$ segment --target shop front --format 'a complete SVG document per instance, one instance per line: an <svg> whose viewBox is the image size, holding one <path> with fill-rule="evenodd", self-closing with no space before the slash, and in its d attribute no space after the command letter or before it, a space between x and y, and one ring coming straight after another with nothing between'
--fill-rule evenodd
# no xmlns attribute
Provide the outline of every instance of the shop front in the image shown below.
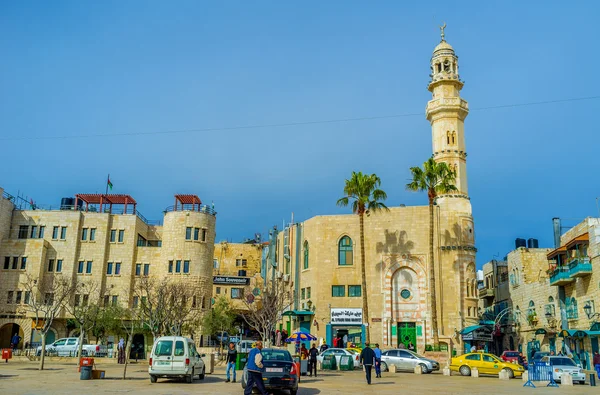
<svg viewBox="0 0 600 395"><path fill-rule="evenodd" d="M477 350L482 350L489 353L493 344L493 330L491 326L487 325L474 325L464 328L460 333L464 347L463 351L466 353L471 352L473 347Z"/></svg>
<svg viewBox="0 0 600 395"><path fill-rule="evenodd" d="M350 344L360 346L364 345L366 331L362 316L362 309L350 308L331 308L330 322L326 327L326 342L330 347L334 347L334 339L336 344L343 343L343 347L349 347Z"/></svg>
<svg viewBox="0 0 600 395"><path fill-rule="evenodd" d="M593 352L598 350L598 338L600 335L600 331L569 329L560 331L559 337L563 337L562 350L561 350L563 354L571 357L577 364L586 369L590 369L592 364ZM593 325L591 329L596 329Z"/></svg>

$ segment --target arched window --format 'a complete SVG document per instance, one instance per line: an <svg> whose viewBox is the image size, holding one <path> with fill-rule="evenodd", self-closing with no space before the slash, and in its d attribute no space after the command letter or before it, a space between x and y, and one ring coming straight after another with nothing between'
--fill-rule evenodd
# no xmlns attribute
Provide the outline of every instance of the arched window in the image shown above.
<svg viewBox="0 0 600 395"><path fill-rule="evenodd" d="M551 296L549 296L548 299L548 303L545 307L545 314L548 315L548 314L553 317L555 316L555 309L554 298Z"/></svg>
<svg viewBox="0 0 600 395"><path fill-rule="evenodd" d="M304 244L304 254L303 269L308 269L309 267L309 246L308 241L305 241Z"/></svg>
<svg viewBox="0 0 600 395"><path fill-rule="evenodd" d="M338 265L353 265L353 251L352 240L349 236L344 236L339 242L339 260Z"/></svg>
<svg viewBox="0 0 600 395"><path fill-rule="evenodd" d="M452 132L451 141L452 141L452 145L455 145L456 143L456 132Z"/></svg>
<svg viewBox="0 0 600 395"><path fill-rule="evenodd" d="M578 313L577 302L574 296L570 298L566 298L565 302L566 306L567 319L577 319L578 317Z"/></svg>

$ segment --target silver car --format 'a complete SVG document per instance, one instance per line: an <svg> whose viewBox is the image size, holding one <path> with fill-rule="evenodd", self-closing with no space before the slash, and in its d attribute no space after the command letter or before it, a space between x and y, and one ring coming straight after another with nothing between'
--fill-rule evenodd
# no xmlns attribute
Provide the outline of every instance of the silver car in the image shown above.
<svg viewBox="0 0 600 395"><path fill-rule="evenodd" d="M557 382L561 382L561 376L565 373L570 373L572 377L573 382L578 382L581 384L585 384L585 374L581 368L570 358L565 356L546 356L541 359L541 361L552 367L553 378Z"/></svg>
<svg viewBox="0 0 600 395"><path fill-rule="evenodd" d="M393 364L397 370L414 371L415 366L420 365L423 373L430 373L439 370L440 366L438 362L424 357L414 352L403 349L395 349L382 352L381 363L381 367L382 371L387 371Z"/></svg>

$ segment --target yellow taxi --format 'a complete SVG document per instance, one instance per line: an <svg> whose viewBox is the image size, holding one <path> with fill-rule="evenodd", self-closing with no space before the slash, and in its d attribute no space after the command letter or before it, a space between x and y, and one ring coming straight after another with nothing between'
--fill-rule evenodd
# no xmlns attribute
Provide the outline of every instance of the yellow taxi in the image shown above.
<svg viewBox="0 0 600 395"><path fill-rule="evenodd" d="M524 371L523 367L517 364L502 361L494 355L481 352L474 352L458 356L451 359L450 370L453 371L460 372L464 376L470 376L472 368L476 367L480 374L486 374L497 375L500 371L505 370L507 371L510 378L517 377L521 377Z"/></svg>

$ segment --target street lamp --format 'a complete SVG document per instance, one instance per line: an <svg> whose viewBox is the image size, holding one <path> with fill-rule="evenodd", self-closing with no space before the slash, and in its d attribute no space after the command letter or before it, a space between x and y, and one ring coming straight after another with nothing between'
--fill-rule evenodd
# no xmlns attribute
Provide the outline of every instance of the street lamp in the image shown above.
<svg viewBox="0 0 600 395"><path fill-rule="evenodd" d="M590 303L588 302L587 301L584 307L584 310L587 316L590 320L595 317L600 317L600 313L592 313L592 307Z"/></svg>
<svg viewBox="0 0 600 395"><path fill-rule="evenodd" d="M308 300L306 303L307 306L309 311L311 310L312 304L313 304L311 300Z"/></svg>

